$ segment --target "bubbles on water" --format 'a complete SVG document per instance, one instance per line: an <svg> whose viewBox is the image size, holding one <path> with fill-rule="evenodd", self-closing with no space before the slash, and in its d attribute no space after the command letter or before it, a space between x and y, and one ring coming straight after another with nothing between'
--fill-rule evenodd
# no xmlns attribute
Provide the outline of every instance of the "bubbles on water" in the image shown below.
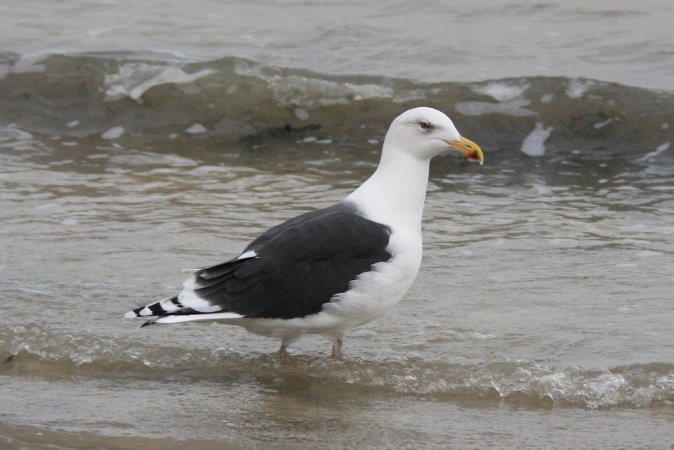
<svg viewBox="0 0 674 450"><path fill-rule="evenodd" d="M571 398L580 396L579 400L585 400L588 408L594 408L617 405L622 401L629 400L625 394L626 380L621 374L604 373L587 380L579 380L579 385L574 392L571 392Z"/></svg>

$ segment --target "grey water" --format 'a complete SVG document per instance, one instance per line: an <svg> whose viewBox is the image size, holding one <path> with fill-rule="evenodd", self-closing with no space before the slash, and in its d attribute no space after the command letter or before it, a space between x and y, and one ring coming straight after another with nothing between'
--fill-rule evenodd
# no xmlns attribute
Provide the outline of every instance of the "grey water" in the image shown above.
<svg viewBox="0 0 674 450"><path fill-rule="evenodd" d="M671 448L674 442L674 177L673 8L666 2L391 2L175 2L32 1L0 5L0 361L0 448ZM308 336L293 347L290 362L274 358L277 342L222 325L186 324L143 328L121 317L130 308L174 293L190 269L232 258L257 234L285 219L341 199L367 178L376 165L385 129L398 112L421 104L447 111L461 132L485 149L484 167L449 156L433 160L424 220L424 258L418 280L396 309L346 336L344 360L329 359L330 342Z"/></svg>

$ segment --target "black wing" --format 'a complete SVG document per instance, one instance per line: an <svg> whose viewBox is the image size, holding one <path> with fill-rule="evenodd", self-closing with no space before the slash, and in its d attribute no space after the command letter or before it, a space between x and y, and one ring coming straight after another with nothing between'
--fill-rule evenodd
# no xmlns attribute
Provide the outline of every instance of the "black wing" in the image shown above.
<svg viewBox="0 0 674 450"><path fill-rule="evenodd" d="M317 313L334 295L345 292L357 275L370 270L374 263L390 260L391 255L387 250L391 231L387 226L364 218L351 203L342 202L322 210L306 213L272 228L251 243L243 252L253 251L258 255L253 258L231 260L221 264L202 269L195 273L194 293L214 306L252 318L295 318Z"/></svg>

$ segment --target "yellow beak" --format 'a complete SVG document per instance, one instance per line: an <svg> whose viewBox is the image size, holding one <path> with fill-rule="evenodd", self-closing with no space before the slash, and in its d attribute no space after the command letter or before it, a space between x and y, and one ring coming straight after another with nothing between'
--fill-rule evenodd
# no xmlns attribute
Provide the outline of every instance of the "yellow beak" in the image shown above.
<svg viewBox="0 0 674 450"><path fill-rule="evenodd" d="M484 160L483 152L481 148L475 143L470 140L460 136L460 140L450 141L446 141L450 148L463 154L468 158L472 160L477 161L482 165Z"/></svg>

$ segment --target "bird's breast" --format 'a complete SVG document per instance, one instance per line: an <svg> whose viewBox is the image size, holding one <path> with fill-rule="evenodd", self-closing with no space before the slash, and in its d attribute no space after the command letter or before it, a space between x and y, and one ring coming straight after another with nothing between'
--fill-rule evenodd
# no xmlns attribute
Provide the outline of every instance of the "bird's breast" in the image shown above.
<svg viewBox="0 0 674 450"><path fill-rule="evenodd" d="M371 321L395 305L404 295L411 286L419 270L422 255L421 234L412 232L409 233L393 230L387 249L392 256L388 261L380 262L373 265L370 271L361 274L351 282L347 291L334 297L331 302L324 306L324 312L342 317L356 326Z"/></svg>

